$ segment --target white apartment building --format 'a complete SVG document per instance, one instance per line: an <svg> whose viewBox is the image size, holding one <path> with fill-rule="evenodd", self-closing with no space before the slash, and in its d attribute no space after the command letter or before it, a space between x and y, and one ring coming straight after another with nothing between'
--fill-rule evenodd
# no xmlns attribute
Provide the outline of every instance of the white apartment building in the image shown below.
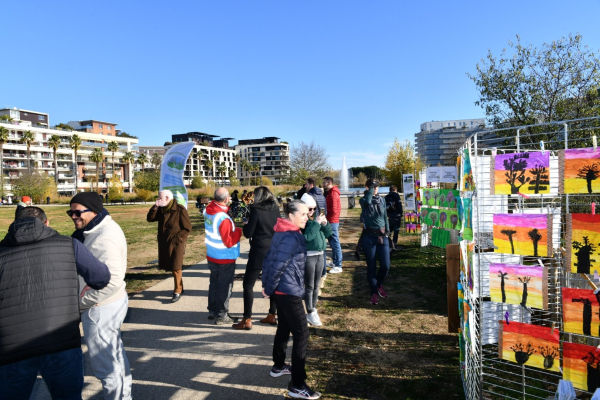
<svg viewBox="0 0 600 400"><path fill-rule="evenodd" d="M132 166L123 162L123 156L128 152L132 152L137 159L137 139L110 135L54 129L42 125L32 126L31 122L14 119L13 121L0 121L0 125L8 130L8 141L3 144L3 167L4 185L7 195L12 195L11 181L24 173L28 168L26 143L19 143L25 131L32 131L34 138L30 145L30 155L31 169L50 176L54 177L55 173L54 164L54 153L47 143L50 137L57 134L61 139L61 144L57 152L58 182L57 190L60 194L71 195L76 192L75 171L77 171L77 187L80 191L90 189L92 177L96 177L96 164L89 159L94 148L102 148L105 157L104 162L100 164L99 186L105 190L113 173L121 177L122 185L125 191L130 191L133 174ZM77 134L81 139L81 145L77 152L77 160L75 160L75 153L70 144L70 139L73 134ZM111 170L113 153L107 151L107 144L112 141L118 142L119 148L114 154L115 170ZM48 114L36 113L43 116Z"/></svg>
<svg viewBox="0 0 600 400"><path fill-rule="evenodd" d="M268 177L274 184L280 184L289 177L290 171L289 143L284 142L279 142L279 138L275 137L266 137L261 139L255 139L239 140L235 148L240 157L240 162L238 166L238 177L241 179L247 179L256 176ZM257 164L259 167L259 171L255 173L249 171L245 171L241 166L242 160L246 160L251 164Z"/></svg>

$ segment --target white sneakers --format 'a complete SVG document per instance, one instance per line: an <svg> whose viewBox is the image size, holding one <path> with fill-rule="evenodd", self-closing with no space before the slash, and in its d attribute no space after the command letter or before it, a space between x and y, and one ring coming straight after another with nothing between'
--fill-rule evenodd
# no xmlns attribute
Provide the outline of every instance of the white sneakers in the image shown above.
<svg viewBox="0 0 600 400"><path fill-rule="evenodd" d="M315 308L312 312L307 314L307 319L308 323L314 326L322 326L322 322L321 322L316 309Z"/></svg>
<svg viewBox="0 0 600 400"><path fill-rule="evenodd" d="M329 273L334 274L340 273L342 272L342 268L340 267L334 266L336 267L331 268L329 272Z"/></svg>

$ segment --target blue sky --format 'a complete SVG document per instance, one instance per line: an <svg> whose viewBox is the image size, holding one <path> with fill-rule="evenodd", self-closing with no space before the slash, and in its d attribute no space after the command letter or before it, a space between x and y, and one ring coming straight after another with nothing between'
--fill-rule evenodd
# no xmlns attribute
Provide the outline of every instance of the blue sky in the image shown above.
<svg viewBox="0 0 600 400"><path fill-rule="evenodd" d="M120 129L140 137L140 145L161 145L174 134L196 131L239 139L275 136L293 144L314 141L327 149L332 167L339 169L345 154L348 166L381 165L394 138L411 140L425 121L484 117L482 110L474 105L478 94L466 72L474 73L476 64L491 49L496 55L519 33L523 42L537 46L579 31L587 45L596 51L600 46L600 1L520 1L488 2L484 1L436 2L303 0L289 1L220 0L216 1L24 1L2 4L2 84L0 88L0 107L14 107L50 113L51 124L73 120L95 119L118 123Z"/></svg>

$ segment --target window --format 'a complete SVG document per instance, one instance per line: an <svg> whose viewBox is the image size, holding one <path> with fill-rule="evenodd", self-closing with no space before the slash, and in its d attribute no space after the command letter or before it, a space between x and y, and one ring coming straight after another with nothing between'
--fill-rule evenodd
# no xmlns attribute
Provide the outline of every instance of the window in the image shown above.
<svg viewBox="0 0 600 400"><path fill-rule="evenodd" d="M45 116L42 115L38 115L38 120L44 121L45 120Z"/></svg>
<svg viewBox="0 0 600 400"><path fill-rule="evenodd" d="M113 128L111 126L107 126L107 128L109 131Z"/></svg>
<svg viewBox="0 0 600 400"><path fill-rule="evenodd" d="M101 129L104 127L102 126L104 125L100 124L97 126Z"/></svg>

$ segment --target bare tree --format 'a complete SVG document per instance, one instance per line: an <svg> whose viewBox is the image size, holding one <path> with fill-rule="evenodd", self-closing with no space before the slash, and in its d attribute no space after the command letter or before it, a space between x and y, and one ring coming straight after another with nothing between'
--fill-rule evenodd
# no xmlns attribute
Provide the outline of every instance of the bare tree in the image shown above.
<svg viewBox="0 0 600 400"><path fill-rule="evenodd" d="M318 145L313 141L309 144L302 142L292 147L290 153L290 182L296 184L303 184L307 177L314 176L319 182L326 173L332 169L328 161L328 156L325 148Z"/></svg>

